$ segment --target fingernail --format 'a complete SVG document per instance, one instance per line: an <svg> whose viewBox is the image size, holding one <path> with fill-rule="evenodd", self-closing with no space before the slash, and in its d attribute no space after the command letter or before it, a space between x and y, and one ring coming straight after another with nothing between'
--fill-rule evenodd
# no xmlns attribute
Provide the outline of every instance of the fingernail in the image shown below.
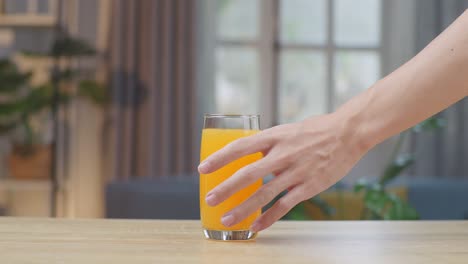
<svg viewBox="0 0 468 264"><path fill-rule="evenodd" d="M234 221L234 217L230 214L223 216L221 220L222 224L227 227L231 226L232 225Z"/></svg>
<svg viewBox="0 0 468 264"><path fill-rule="evenodd" d="M206 173L207 171L208 165L209 165L207 161L203 161L198 167L199 174L200 173Z"/></svg>
<svg viewBox="0 0 468 264"><path fill-rule="evenodd" d="M250 228L251 231L254 232L258 232L260 228L260 224L258 222L254 222Z"/></svg>
<svg viewBox="0 0 468 264"><path fill-rule="evenodd" d="M215 200L216 196L213 194L208 194L205 199L206 203L211 206L215 205Z"/></svg>

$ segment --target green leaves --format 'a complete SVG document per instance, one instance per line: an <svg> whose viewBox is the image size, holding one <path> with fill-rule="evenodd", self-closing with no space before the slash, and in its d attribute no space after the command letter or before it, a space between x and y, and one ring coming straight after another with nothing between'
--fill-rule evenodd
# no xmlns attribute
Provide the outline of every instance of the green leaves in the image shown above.
<svg viewBox="0 0 468 264"><path fill-rule="evenodd" d="M324 200L319 196L318 195L305 201L306 203L310 203L314 205L320 209L324 215L329 216L333 215L335 213L335 209L332 207Z"/></svg>
<svg viewBox="0 0 468 264"><path fill-rule="evenodd" d="M388 210L387 210L383 216L383 219L388 220L418 220L419 216L416 210L412 207L409 204L398 197L392 194L388 194L387 200L388 199L391 205Z"/></svg>
<svg viewBox="0 0 468 264"><path fill-rule="evenodd" d="M71 69L64 69L66 70L57 71L55 74L55 76L56 80L63 81L71 81L74 77L78 76L78 72Z"/></svg>
<svg viewBox="0 0 468 264"><path fill-rule="evenodd" d="M415 209L407 202L392 193L385 190L380 183L368 183L362 180L355 185L354 189L356 193L362 192L364 193L363 197L364 211L362 214L362 219L375 220L413 220L420 219Z"/></svg>
<svg viewBox="0 0 468 264"><path fill-rule="evenodd" d="M387 198L386 193L382 190L367 189L364 196L364 202L365 208L366 208L375 215L379 216L383 214L383 213L386 208Z"/></svg>
<svg viewBox="0 0 468 264"><path fill-rule="evenodd" d="M304 220L311 220L311 218L308 214L306 210L306 204L310 204L315 206L319 208L322 213L327 216L333 215L335 211L334 208L329 205L326 201L322 199L318 196L316 196L312 198L304 201L298 204L287 213L283 218L283 219L290 220L297 220L295 221Z"/></svg>
<svg viewBox="0 0 468 264"><path fill-rule="evenodd" d="M49 108L50 109L52 105L53 95L53 89L49 83L32 89L25 96L11 100L4 103L0 103L0 118L8 120L7 122L0 122L0 133L5 133L9 132L17 126L24 119L29 120L28 116L34 115L34 114ZM70 95L63 92L59 92L58 102L61 104L67 103L70 99Z"/></svg>
<svg viewBox="0 0 468 264"><path fill-rule="evenodd" d="M20 51L20 55L21 54L26 57L35 58L42 58L49 57L47 53L32 51L26 50L22 50L24 51Z"/></svg>
<svg viewBox="0 0 468 264"><path fill-rule="evenodd" d="M18 121L10 121L8 122L0 122L0 135L8 133L17 127L18 123Z"/></svg>
<svg viewBox="0 0 468 264"><path fill-rule="evenodd" d="M44 53L32 51L22 51L23 55L31 57L53 57L57 58L62 57L79 57L92 56L96 54L96 50L87 42L84 40L67 35L61 38L56 40L53 44L49 52Z"/></svg>
<svg viewBox="0 0 468 264"><path fill-rule="evenodd" d="M322 199L318 196L312 198L302 202L298 204L289 211L286 215L281 218L287 220L312 220L311 216L307 212L306 208L306 204L312 204L320 209L324 215L329 216L334 213L334 208L329 205L326 201ZM264 207L264 212L270 208L279 200L284 196L288 194L286 190L275 197L269 204Z"/></svg>
<svg viewBox="0 0 468 264"><path fill-rule="evenodd" d="M94 48L85 41L77 38L70 37L69 35L65 37L60 39L55 42L52 47L50 54L50 56L57 57L68 57L89 56L94 55L96 52Z"/></svg>
<svg viewBox="0 0 468 264"><path fill-rule="evenodd" d="M363 191L363 195L364 210L361 215L363 219L375 219L398 220L412 220L419 219L418 213L410 204L402 199L386 190L386 186L412 165L416 162L414 154L398 154L403 144L406 133L403 131L400 135L392 153L391 160L376 183L369 183L363 180L359 180L354 187L354 191L358 193ZM434 116L422 122L411 129L413 133L429 132L444 127L446 122L442 119Z"/></svg>
<svg viewBox="0 0 468 264"><path fill-rule="evenodd" d="M26 103L26 107L23 111L27 114L33 114L42 110L52 107L53 93L53 88L51 84L46 84L33 89L31 91L25 99ZM59 93L59 102L65 103L68 99L68 95L64 93Z"/></svg>
<svg viewBox="0 0 468 264"><path fill-rule="evenodd" d="M26 85L30 79L32 74L29 72L25 73L21 73L18 69L16 65L7 59L0 59L0 94L8 93L9 94L14 93L18 93L24 85Z"/></svg>
<svg viewBox="0 0 468 264"><path fill-rule="evenodd" d="M354 192L356 193L360 192L365 189L367 188L368 182L364 179L360 179L355 183L354 188Z"/></svg>
<svg viewBox="0 0 468 264"><path fill-rule="evenodd" d="M425 132L434 130L439 129L445 126L447 124L446 123L445 119L439 118L440 117L433 116L420 123L412 128L412 131L416 133Z"/></svg>
<svg viewBox="0 0 468 264"><path fill-rule="evenodd" d="M415 158L414 155L410 154L401 154L390 164L386 167L382 176L379 181L380 184L385 185L397 177L401 173L408 168L415 162Z"/></svg>
<svg viewBox="0 0 468 264"><path fill-rule="evenodd" d="M307 215L305 208L304 202L302 202L298 204L287 213L283 218L283 219L288 220L293 220L297 221L306 220L310 220L310 219Z"/></svg>
<svg viewBox="0 0 468 264"><path fill-rule="evenodd" d="M24 111L26 108L27 107L25 99L17 99L17 100L9 102L4 103L0 103L0 116L10 116Z"/></svg>
<svg viewBox="0 0 468 264"><path fill-rule="evenodd" d="M106 86L97 82L93 80L84 80L79 83L78 88L78 95L89 99L94 103L99 106L101 106L105 105L109 102L109 98L108 91Z"/></svg>
<svg viewBox="0 0 468 264"><path fill-rule="evenodd" d="M21 73L18 69L16 65L7 59L0 59L0 96L4 96L0 102L0 134L5 134L10 132L16 128L20 123L20 119L22 118L23 112L28 107L27 102L24 97L20 97L25 91L26 86L31 76L31 73Z"/></svg>
<svg viewBox="0 0 468 264"><path fill-rule="evenodd" d="M30 82L32 74L29 72L24 73L20 71L14 63L8 59L0 59L0 134L5 134L14 131L22 131L18 128L24 129L23 133L19 133L21 138L21 144L27 145L34 141L32 127L30 123L33 116L43 111L50 111L54 105L54 100L58 99L58 104L62 106L78 96L84 97L99 105L103 105L107 103L109 98L106 87L94 81L90 80L78 81L81 73L80 69L72 67L73 60L81 57L95 55L96 51L90 44L83 40L64 34L61 38L55 41L49 51L44 53L30 52L24 51L23 55L35 58L49 58L53 57L55 65L49 76L49 81L37 87L31 87ZM76 92L71 88L75 83L76 80L78 85ZM57 92L59 98L54 98Z"/></svg>

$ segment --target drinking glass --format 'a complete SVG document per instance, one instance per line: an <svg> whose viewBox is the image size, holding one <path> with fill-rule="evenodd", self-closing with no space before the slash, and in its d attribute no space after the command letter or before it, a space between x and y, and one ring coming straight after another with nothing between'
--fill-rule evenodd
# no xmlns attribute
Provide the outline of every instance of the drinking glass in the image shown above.
<svg viewBox="0 0 468 264"><path fill-rule="evenodd" d="M222 216L242 203L260 188L262 184L261 179L236 193L229 198L218 205L213 207L207 205L205 199L207 193L215 187L230 177L241 168L262 158L262 153L254 153L234 161L214 172L209 174L200 174L200 200L201 220L205 237L210 239L221 240L247 240L255 238L256 233L250 231L249 229L253 222L261 213L261 208L239 223L229 227L224 226L221 222ZM208 114L204 116L204 127L202 132L201 149L200 159L203 160L229 143L237 139L253 135L259 131L259 115L222 115Z"/></svg>

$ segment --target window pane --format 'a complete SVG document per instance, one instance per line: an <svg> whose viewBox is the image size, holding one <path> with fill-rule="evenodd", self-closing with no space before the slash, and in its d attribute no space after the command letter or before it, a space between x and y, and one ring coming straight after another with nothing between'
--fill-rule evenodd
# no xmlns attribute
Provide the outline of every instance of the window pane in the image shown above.
<svg viewBox="0 0 468 264"><path fill-rule="evenodd" d="M38 13L41 14L48 14L49 12L49 4L50 0L38 0L37 3Z"/></svg>
<svg viewBox="0 0 468 264"><path fill-rule="evenodd" d="M334 104L335 108L339 106L351 98L369 87L378 80L380 73L380 59L378 53L369 51L364 52L360 51L341 51L336 53L335 62L335 96Z"/></svg>
<svg viewBox="0 0 468 264"><path fill-rule="evenodd" d="M372 46L379 45L380 41L381 9L381 0L336 0L334 6L335 30L334 35L335 43L338 45L361 45Z"/></svg>
<svg viewBox="0 0 468 264"><path fill-rule="evenodd" d="M8 14L27 13L28 7L28 0L5 0L4 5L4 11L7 15Z"/></svg>
<svg viewBox="0 0 468 264"><path fill-rule="evenodd" d="M280 42L285 43L312 44L324 44L326 40L326 35L327 21L326 17L327 13L327 5L325 0L280 0Z"/></svg>
<svg viewBox="0 0 468 264"><path fill-rule="evenodd" d="M218 36L222 39L255 39L258 31L259 9L259 0L217 0L218 18Z"/></svg>
<svg viewBox="0 0 468 264"><path fill-rule="evenodd" d="M301 51L285 50L280 55L280 70L279 97L279 118L281 123L292 122L301 120L312 115L316 115L325 113L327 109L326 84L325 78L326 60L323 52L309 51Z"/></svg>
<svg viewBox="0 0 468 264"><path fill-rule="evenodd" d="M233 47L218 48L216 55L217 64L216 81L216 92L215 96L217 111L224 114L258 114L260 109L259 102L258 60L256 51L252 48Z"/></svg>

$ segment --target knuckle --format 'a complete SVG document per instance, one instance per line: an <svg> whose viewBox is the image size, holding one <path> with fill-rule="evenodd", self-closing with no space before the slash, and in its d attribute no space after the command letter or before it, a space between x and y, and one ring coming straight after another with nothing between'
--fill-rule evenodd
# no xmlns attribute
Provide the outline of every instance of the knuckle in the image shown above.
<svg viewBox="0 0 468 264"><path fill-rule="evenodd" d="M271 186L265 185L264 187L260 189L261 191L258 196L259 203L260 203L263 205L267 204L269 202L275 197L277 193L276 192Z"/></svg>
<svg viewBox="0 0 468 264"><path fill-rule="evenodd" d="M313 180L305 182L302 186L303 191L304 189L304 193L310 194L311 193L315 193L315 191L319 189L318 182Z"/></svg>
<svg viewBox="0 0 468 264"><path fill-rule="evenodd" d="M258 143L267 148L269 148L273 145L277 143L278 143L279 139L280 139L273 130L265 130L261 132L255 135L255 137L258 139Z"/></svg>
<svg viewBox="0 0 468 264"><path fill-rule="evenodd" d="M249 208L244 205L242 205L238 207L234 209L233 209L231 213L235 219L240 220L242 220L249 216L252 212L250 212Z"/></svg>
<svg viewBox="0 0 468 264"><path fill-rule="evenodd" d="M297 173L296 178L297 176L298 183L302 183L306 181L310 176L311 175L305 172L303 173Z"/></svg>
<svg viewBox="0 0 468 264"><path fill-rule="evenodd" d="M259 142L258 145L259 145L259 149L262 151L268 151L270 148L271 144L269 142L265 141L261 142Z"/></svg>
<svg viewBox="0 0 468 264"><path fill-rule="evenodd" d="M253 211L253 209L250 209L248 205L244 204L241 204L241 205L235 208L231 211L231 215L235 218L233 219L239 220L239 221L244 219L250 215Z"/></svg>
<svg viewBox="0 0 468 264"><path fill-rule="evenodd" d="M242 143L248 146L255 146L254 148L259 151L262 152L268 151L270 149L272 144L270 138L265 136L261 134L256 134L250 137L240 138L245 141Z"/></svg>
<svg viewBox="0 0 468 264"><path fill-rule="evenodd" d="M299 168L292 172L292 177L294 178L294 182L295 184L302 183L307 179L307 174L308 176L307 170L305 170L301 168Z"/></svg>
<svg viewBox="0 0 468 264"><path fill-rule="evenodd" d="M239 145L245 145L247 140L247 137L242 137L240 138L239 138L236 140L232 142Z"/></svg>
<svg viewBox="0 0 468 264"><path fill-rule="evenodd" d="M226 184L223 184L219 185L216 189L216 194L219 198L223 198L228 192L228 188L224 185Z"/></svg>
<svg viewBox="0 0 468 264"><path fill-rule="evenodd" d="M275 139L274 134L257 134L258 138L262 137L261 138L261 144L263 144L268 147L269 147L277 142L276 137Z"/></svg>
<svg viewBox="0 0 468 264"><path fill-rule="evenodd" d="M262 174L266 174L268 168L266 163L262 160L255 162L247 166L242 169L242 174L244 174L246 178L253 181L256 180L261 177L265 175Z"/></svg>
<svg viewBox="0 0 468 264"><path fill-rule="evenodd" d="M327 161L331 159L331 153L328 151L317 151L316 153L319 160L323 161Z"/></svg>
<svg viewBox="0 0 468 264"><path fill-rule="evenodd" d="M256 165L252 164L248 166L243 168L241 173L246 180L248 181L252 181L256 180L257 176L256 175Z"/></svg>
<svg viewBox="0 0 468 264"><path fill-rule="evenodd" d="M221 199L225 199L224 198L226 194L226 188L225 190L224 186L220 185L216 187L210 191L210 194L213 194L216 198L217 200Z"/></svg>
<svg viewBox="0 0 468 264"><path fill-rule="evenodd" d="M236 154L241 150L238 148L238 144L237 141L233 141L229 143L224 147L225 152L229 152L235 154Z"/></svg>
<svg viewBox="0 0 468 264"><path fill-rule="evenodd" d="M205 161L206 164L211 168L218 168L223 165L223 161L225 158L225 150L220 150L210 155Z"/></svg>
<svg viewBox="0 0 468 264"><path fill-rule="evenodd" d="M240 157L248 153L251 148L252 144L249 137L243 137L231 142L227 146L228 151L232 153L234 155L238 157Z"/></svg>
<svg viewBox="0 0 468 264"><path fill-rule="evenodd" d="M289 164L291 157L288 155L283 155L285 154L278 156L277 159L277 163L280 164Z"/></svg>
<svg viewBox="0 0 468 264"><path fill-rule="evenodd" d="M324 175L326 173L326 169L325 166L317 166L315 172L319 175Z"/></svg>
<svg viewBox="0 0 468 264"><path fill-rule="evenodd" d="M281 199L277 201L277 206L276 204L277 209L281 212L286 212L290 210L292 206L292 204L289 200L283 199Z"/></svg>

